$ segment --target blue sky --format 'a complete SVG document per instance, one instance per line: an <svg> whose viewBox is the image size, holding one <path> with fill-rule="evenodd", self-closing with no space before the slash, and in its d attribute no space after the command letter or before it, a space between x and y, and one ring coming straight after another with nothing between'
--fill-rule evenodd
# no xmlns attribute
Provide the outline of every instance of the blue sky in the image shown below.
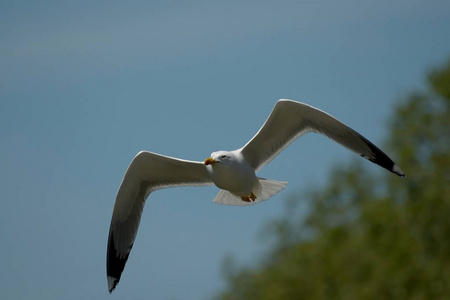
<svg viewBox="0 0 450 300"><path fill-rule="evenodd" d="M324 182L332 165L350 163L355 155L321 136L308 135L301 138L261 171L260 176L291 182L285 190L269 201L253 207L226 207L211 203L219 189L212 187L168 189L154 192L147 201L138 236L119 285L112 295L108 295L105 268L107 235L116 192L128 164L138 151L146 150L184 159L203 160L213 151L238 149L251 138L266 119L277 99L288 98L303 101L329 112L377 144L387 135L386 122L395 104L406 92L422 86L425 72L446 59L450 53L450 3L446 1L404 1L95 1L0 1L0 187L2 191L0 218L0 290L6 299L206 299L222 288L221 265L225 256L233 255L239 263L251 263L264 252L264 244L258 238L267 222L280 215L289 196ZM379 167L364 162L371 170ZM407 174L409 166L400 166Z"/></svg>

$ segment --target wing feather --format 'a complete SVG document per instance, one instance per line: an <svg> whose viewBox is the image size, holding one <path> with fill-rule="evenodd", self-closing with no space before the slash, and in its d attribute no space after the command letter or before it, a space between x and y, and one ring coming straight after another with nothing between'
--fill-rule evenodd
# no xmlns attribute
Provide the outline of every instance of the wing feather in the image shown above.
<svg viewBox="0 0 450 300"><path fill-rule="evenodd" d="M266 121L254 137L240 150L247 162L256 170L258 170L268 163L290 144L299 137L308 132L315 132L324 135L356 153L388 170L401 176L405 176L401 170L388 156L372 143L361 135L332 116L323 111L303 103L285 99L281 99L277 103Z"/></svg>
<svg viewBox="0 0 450 300"><path fill-rule="evenodd" d="M145 201L151 192L159 189L177 186L207 185L211 185L212 183L205 165L201 162L188 161L169 157L149 152L142 151L138 153L129 166L125 174L117 194L110 227L107 252L107 265L108 287L110 292L113 290L119 281L135 239L138 229Z"/></svg>

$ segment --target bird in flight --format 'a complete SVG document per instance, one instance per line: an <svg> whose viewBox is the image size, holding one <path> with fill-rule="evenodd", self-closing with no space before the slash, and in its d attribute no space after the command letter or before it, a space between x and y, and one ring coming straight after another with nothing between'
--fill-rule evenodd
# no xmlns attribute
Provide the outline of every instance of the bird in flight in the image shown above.
<svg viewBox="0 0 450 300"><path fill-rule="evenodd" d="M190 161L166 156L146 151L139 152L134 158L125 173L117 194L110 227L107 251L107 275L108 287L110 294L118 284L134 242L138 229L145 202L150 193L159 189L182 186L198 186L215 184L220 190L213 201L219 204L246 206L256 204L268 199L285 188L287 182L271 180L256 176L256 172L268 163L296 139L306 133L313 132L324 135L361 156L402 177L405 176L401 169L383 152L363 136L325 112L303 103L285 99L281 99L277 102L267 120L253 138L241 148L233 151L216 151L203 161Z"/></svg>

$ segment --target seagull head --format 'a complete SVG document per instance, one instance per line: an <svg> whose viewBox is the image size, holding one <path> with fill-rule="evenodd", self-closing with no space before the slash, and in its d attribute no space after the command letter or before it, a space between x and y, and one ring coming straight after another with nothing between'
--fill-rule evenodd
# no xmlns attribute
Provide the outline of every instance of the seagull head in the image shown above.
<svg viewBox="0 0 450 300"><path fill-rule="evenodd" d="M213 152L211 155L211 157L205 159L204 164L206 165L210 165L214 166L216 164L226 164L232 161L233 159L232 153L231 152L223 151L219 151L217 152Z"/></svg>

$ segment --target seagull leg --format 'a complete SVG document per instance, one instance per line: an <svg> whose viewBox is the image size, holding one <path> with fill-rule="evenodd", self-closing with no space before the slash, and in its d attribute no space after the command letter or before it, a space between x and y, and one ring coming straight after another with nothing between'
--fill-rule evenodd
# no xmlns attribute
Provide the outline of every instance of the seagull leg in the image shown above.
<svg viewBox="0 0 450 300"><path fill-rule="evenodd" d="M256 200L257 198L257 197L252 191L251 194L248 196L241 196L241 199L246 202L251 202Z"/></svg>
<svg viewBox="0 0 450 300"><path fill-rule="evenodd" d="M250 202L251 201L250 196L244 196L246 197L242 196L241 197L242 201L246 202Z"/></svg>

